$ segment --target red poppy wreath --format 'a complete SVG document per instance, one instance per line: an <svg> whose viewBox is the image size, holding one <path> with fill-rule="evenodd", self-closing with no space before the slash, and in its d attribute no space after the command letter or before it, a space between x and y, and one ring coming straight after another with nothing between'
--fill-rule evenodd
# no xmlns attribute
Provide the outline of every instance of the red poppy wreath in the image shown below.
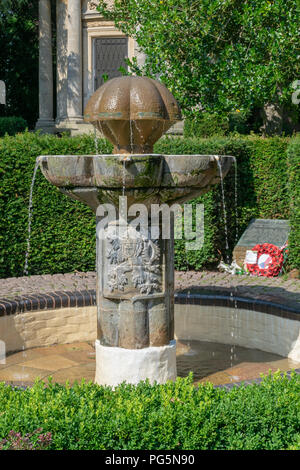
<svg viewBox="0 0 300 470"><path fill-rule="evenodd" d="M254 245L252 249L253 252L257 252L257 263L253 264L246 263L246 267L250 273L256 275L261 276L272 277L277 276L280 272L284 261L283 250L272 244L268 243Z"/></svg>

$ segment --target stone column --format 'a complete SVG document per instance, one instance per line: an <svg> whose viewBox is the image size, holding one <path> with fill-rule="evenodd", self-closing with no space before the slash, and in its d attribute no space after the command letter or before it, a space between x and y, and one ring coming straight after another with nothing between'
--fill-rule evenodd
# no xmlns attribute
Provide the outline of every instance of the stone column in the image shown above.
<svg viewBox="0 0 300 470"><path fill-rule="evenodd" d="M67 77L67 112L69 121L77 122L82 120L82 41L81 12L81 0L68 0L68 54Z"/></svg>
<svg viewBox="0 0 300 470"><path fill-rule="evenodd" d="M53 111L53 74L52 51L51 17L51 0L39 0L39 118L35 128L50 132L54 130Z"/></svg>
<svg viewBox="0 0 300 470"><path fill-rule="evenodd" d="M173 232L170 239L151 238L150 219L148 225L148 233L141 233L138 229L127 225L120 218L109 223L105 229L100 229L101 219L97 223L97 290L98 328L96 346L96 384L116 386L124 381L131 383L136 383L147 378L152 382L164 383L176 379L176 343L174 339L174 277ZM123 225L123 232L119 231Z"/></svg>
<svg viewBox="0 0 300 470"><path fill-rule="evenodd" d="M56 34L57 38L57 99L57 108L56 125L60 125L67 117L67 81L68 41L67 0L56 0L56 18L57 30Z"/></svg>

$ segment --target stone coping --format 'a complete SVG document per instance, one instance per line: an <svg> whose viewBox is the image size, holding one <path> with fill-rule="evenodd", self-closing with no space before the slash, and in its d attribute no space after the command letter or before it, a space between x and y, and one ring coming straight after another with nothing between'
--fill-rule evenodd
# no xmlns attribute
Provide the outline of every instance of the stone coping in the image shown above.
<svg viewBox="0 0 300 470"><path fill-rule="evenodd" d="M211 291L199 288L191 291L184 290L175 293L175 303L182 304L188 304L208 306L219 306L223 307L250 310L273 315L293 320L300 320L300 309L296 303L294 307L269 300L251 298L247 296L235 295L227 290L220 289ZM63 291L57 291L46 293L17 296L13 299L0 298L0 317L26 312L42 310L49 310L74 307L75 308L92 306L96 306L96 293L95 289L85 289L87 290Z"/></svg>
<svg viewBox="0 0 300 470"><path fill-rule="evenodd" d="M24 295L15 297L13 300L4 298L5 299L0 299L0 317L2 316L16 314L33 311L44 310L50 310L71 307L84 307L96 305L96 292L93 288L92 290L70 291L56 291L47 293Z"/></svg>

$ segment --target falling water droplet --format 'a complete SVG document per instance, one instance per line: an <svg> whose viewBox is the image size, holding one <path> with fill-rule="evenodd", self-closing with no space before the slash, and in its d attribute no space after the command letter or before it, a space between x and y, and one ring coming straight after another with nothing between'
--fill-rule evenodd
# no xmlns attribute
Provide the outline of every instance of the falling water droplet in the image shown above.
<svg viewBox="0 0 300 470"><path fill-rule="evenodd" d="M98 146L97 131L95 126L94 128L94 136L95 150L97 156L98 154Z"/></svg>
<svg viewBox="0 0 300 470"><path fill-rule="evenodd" d="M123 158L123 163L122 180L122 196L125 196L125 192L126 178L126 171L125 160L127 159Z"/></svg>
<svg viewBox="0 0 300 470"><path fill-rule="evenodd" d="M133 126L131 118L129 121L130 127L130 153L133 153Z"/></svg>
<svg viewBox="0 0 300 470"><path fill-rule="evenodd" d="M220 177L221 183L221 190L222 198L223 212L224 226L225 234L226 254L226 261L228 265L229 263L229 252L228 235L227 214L225 201L224 184L222 169L221 164L219 157L220 156L215 156L219 170Z"/></svg>
<svg viewBox="0 0 300 470"><path fill-rule="evenodd" d="M190 310L190 290L188 290L187 298L186 303L186 317L188 320L188 310ZM190 349L190 345L191 337L189 333L187 340L187 344Z"/></svg>
<svg viewBox="0 0 300 470"><path fill-rule="evenodd" d="M238 199L237 180L238 176L237 171L237 161L235 157L232 157L234 162L235 178L234 186L235 186L235 226L236 230L235 237L235 241L237 244L238 240Z"/></svg>
<svg viewBox="0 0 300 470"><path fill-rule="evenodd" d="M35 164L32 180L30 190L29 202L28 211L28 224L27 235L28 233L27 240L27 248L25 256L24 273L25 276L28 275L28 265L30 249L31 230L32 214L33 213L32 206L33 192L34 186L37 170L39 166L40 158L38 157Z"/></svg>

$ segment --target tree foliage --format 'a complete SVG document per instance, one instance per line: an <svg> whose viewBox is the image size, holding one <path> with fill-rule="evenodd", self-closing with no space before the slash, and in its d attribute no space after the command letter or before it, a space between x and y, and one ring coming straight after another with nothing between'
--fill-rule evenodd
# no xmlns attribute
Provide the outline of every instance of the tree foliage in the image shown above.
<svg viewBox="0 0 300 470"><path fill-rule="evenodd" d="M28 123L31 126L36 122L38 113L38 0L1 0L0 17L0 80L4 81L6 85L6 105L0 105L0 115L5 116L22 116Z"/></svg>
<svg viewBox="0 0 300 470"><path fill-rule="evenodd" d="M299 2L293 0L115 0L114 6L107 6L106 0L100 0L99 12L107 19L112 19L118 28L128 35L135 38L140 48L146 55L146 61L143 67L139 66L136 60L131 61L131 69L137 73L160 78L178 99L186 115L197 115L203 111L228 113L235 111L247 113L256 106L261 106L269 102L285 103L292 107L291 100L293 80L299 79L300 29Z"/></svg>

